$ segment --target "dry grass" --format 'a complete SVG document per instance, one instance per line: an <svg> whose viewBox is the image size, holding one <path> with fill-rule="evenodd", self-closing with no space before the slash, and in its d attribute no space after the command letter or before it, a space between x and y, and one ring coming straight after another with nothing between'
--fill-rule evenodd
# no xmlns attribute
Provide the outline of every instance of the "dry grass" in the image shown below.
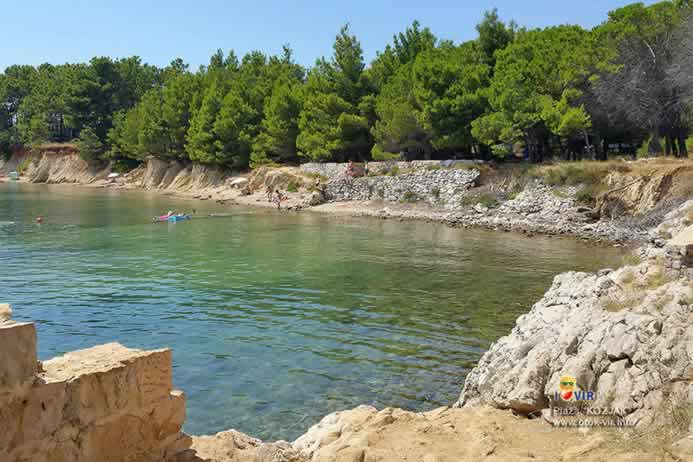
<svg viewBox="0 0 693 462"><path fill-rule="evenodd" d="M473 206L477 204L480 204L485 207L490 208L496 207L499 203L497 197L491 193L485 192L476 192L478 193L468 194L464 195L461 201L462 205L467 206Z"/></svg>
<svg viewBox="0 0 693 462"><path fill-rule="evenodd" d="M74 143L45 143L40 146L43 149L66 149L77 148L77 145Z"/></svg>
<svg viewBox="0 0 693 462"><path fill-rule="evenodd" d="M621 277L621 282L622 284L631 285L634 283L635 279L635 273L633 270L629 269L625 270Z"/></svg>
<svg viewBox="0 0 693 462"><path fill-rule="evenodd" d="M685 223L688 225L693 224L693 208L690 208L687 213L685 220Z"/></svg>
<svg viewBox="0 0 693 462"><path fill-rule="evenodd" d="M621 276L617 284L608 295L604 296L600 301L601 308L610 312L615 312L635 307L641 304L648 293L673 281L673 276L666 272L664 268L663 261L657 261L655 268L650 270L643 278L638 278L635 269L627 269ZM662 309L673 300L673 296L668 292L664 292L658 299L654 301L654 307L658 310Z"/></svg>
<svg viewBox="0 0 693 462"><path fill-rule="evenodd" d="M662 311L666 305L673 301L673 296L672 294L667 292L661 297L655 301L654 306L657 310L658 311Z"/></svg>
<svg viewBox="0 0 693 462"><path fill-rule="evenodd" d="M640 264L641 260L638 256L632 253L628 253L622 257L622 266L636 266Z"/></svg>

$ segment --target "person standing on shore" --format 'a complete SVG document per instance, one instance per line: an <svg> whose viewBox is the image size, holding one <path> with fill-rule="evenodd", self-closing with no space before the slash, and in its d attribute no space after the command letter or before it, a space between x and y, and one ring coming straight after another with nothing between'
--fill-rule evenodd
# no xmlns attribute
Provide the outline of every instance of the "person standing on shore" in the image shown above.
<svg viewBox="0 0 693 462"><path fill-rule="evenodd" d="M277 205L277 209L280 210L281 208L281 202L286 199L279 189L276 189L275 192L275 201Z"/></svg>

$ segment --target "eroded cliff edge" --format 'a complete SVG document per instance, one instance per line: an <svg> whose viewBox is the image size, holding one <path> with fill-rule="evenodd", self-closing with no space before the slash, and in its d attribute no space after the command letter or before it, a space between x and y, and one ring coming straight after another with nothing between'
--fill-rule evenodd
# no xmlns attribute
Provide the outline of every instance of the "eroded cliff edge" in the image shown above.
<svg viewBox="0 0 693 462"><path fill-rule="evenodd" d="M521 164L494 167L478 162L450 161L372 162L355 167L356 178L345 174L347 164L304 164L299 167L262 167L250 172L232 172L209 166L150 158L134 170L121 174L113 173L110 165L90 165L77 156L74 145L47 146L36 154L25 152L17 153L6 161L0 160L0 173L20 171L22 180L37 183L70 183L102 188L155 190L167 194L231 204L276 207L266 192L279 189L284 195L283 208L327 213L438 221L453 226L472 226L529 233L562 234L591 240L615 242L644 241L649 230L661 222L665 214L693 195L693 163L689 160L666 160L614 161L610 163L561 164L527 168Z"/></svg>

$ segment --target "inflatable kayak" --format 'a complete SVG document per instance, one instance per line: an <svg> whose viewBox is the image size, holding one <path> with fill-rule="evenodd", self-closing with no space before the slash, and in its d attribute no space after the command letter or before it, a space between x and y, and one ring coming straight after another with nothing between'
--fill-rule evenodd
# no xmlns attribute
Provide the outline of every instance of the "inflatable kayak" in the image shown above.
<svg viewBox="0 0 693 462"><path fill-rule="evenodd" d="M165 215L154 217L152 221L161 223L165 222L175 222L189 220L191 219L191 215L179 214L177 215Z"/></svg>

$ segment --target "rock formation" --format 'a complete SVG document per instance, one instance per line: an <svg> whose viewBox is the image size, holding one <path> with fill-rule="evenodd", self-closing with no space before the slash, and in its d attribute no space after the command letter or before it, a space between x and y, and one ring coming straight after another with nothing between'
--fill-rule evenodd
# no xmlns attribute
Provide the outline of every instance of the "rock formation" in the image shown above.
<svg viewBox="0 0 693 462"><path fill-rule="evenodd" d="M519 318L511 334L496 342L467 377L458 405L463 406L489 405L528 414L549 408L555 399L561 376L571 376L576 379L577 390L594 391L597 397L592 406L618 408L632 422L641 426L664 423L671 418L672 408L693 406L693 269L684 265L689 251L688 247L661 247L651 246L641 250L643 261L639 264L593 274L569 272L556 277L551 288L529 313ZM676 226L677 217L687 217L693 202L683 206L668 218L667 227Z"/></svg>
<svg viewBox="0 0 693 462"><path fill-rule="evenodd" d="M0 460L4 462L84 462L107 461L172 462L190 446L191 439L181 431L185 415L185 395L172 389L171 350L144 351L128 349L118 344L109 344L74 352L40 363L36 355L36 333L33 323L20 323L6 320L0 322Z"/></svg>

